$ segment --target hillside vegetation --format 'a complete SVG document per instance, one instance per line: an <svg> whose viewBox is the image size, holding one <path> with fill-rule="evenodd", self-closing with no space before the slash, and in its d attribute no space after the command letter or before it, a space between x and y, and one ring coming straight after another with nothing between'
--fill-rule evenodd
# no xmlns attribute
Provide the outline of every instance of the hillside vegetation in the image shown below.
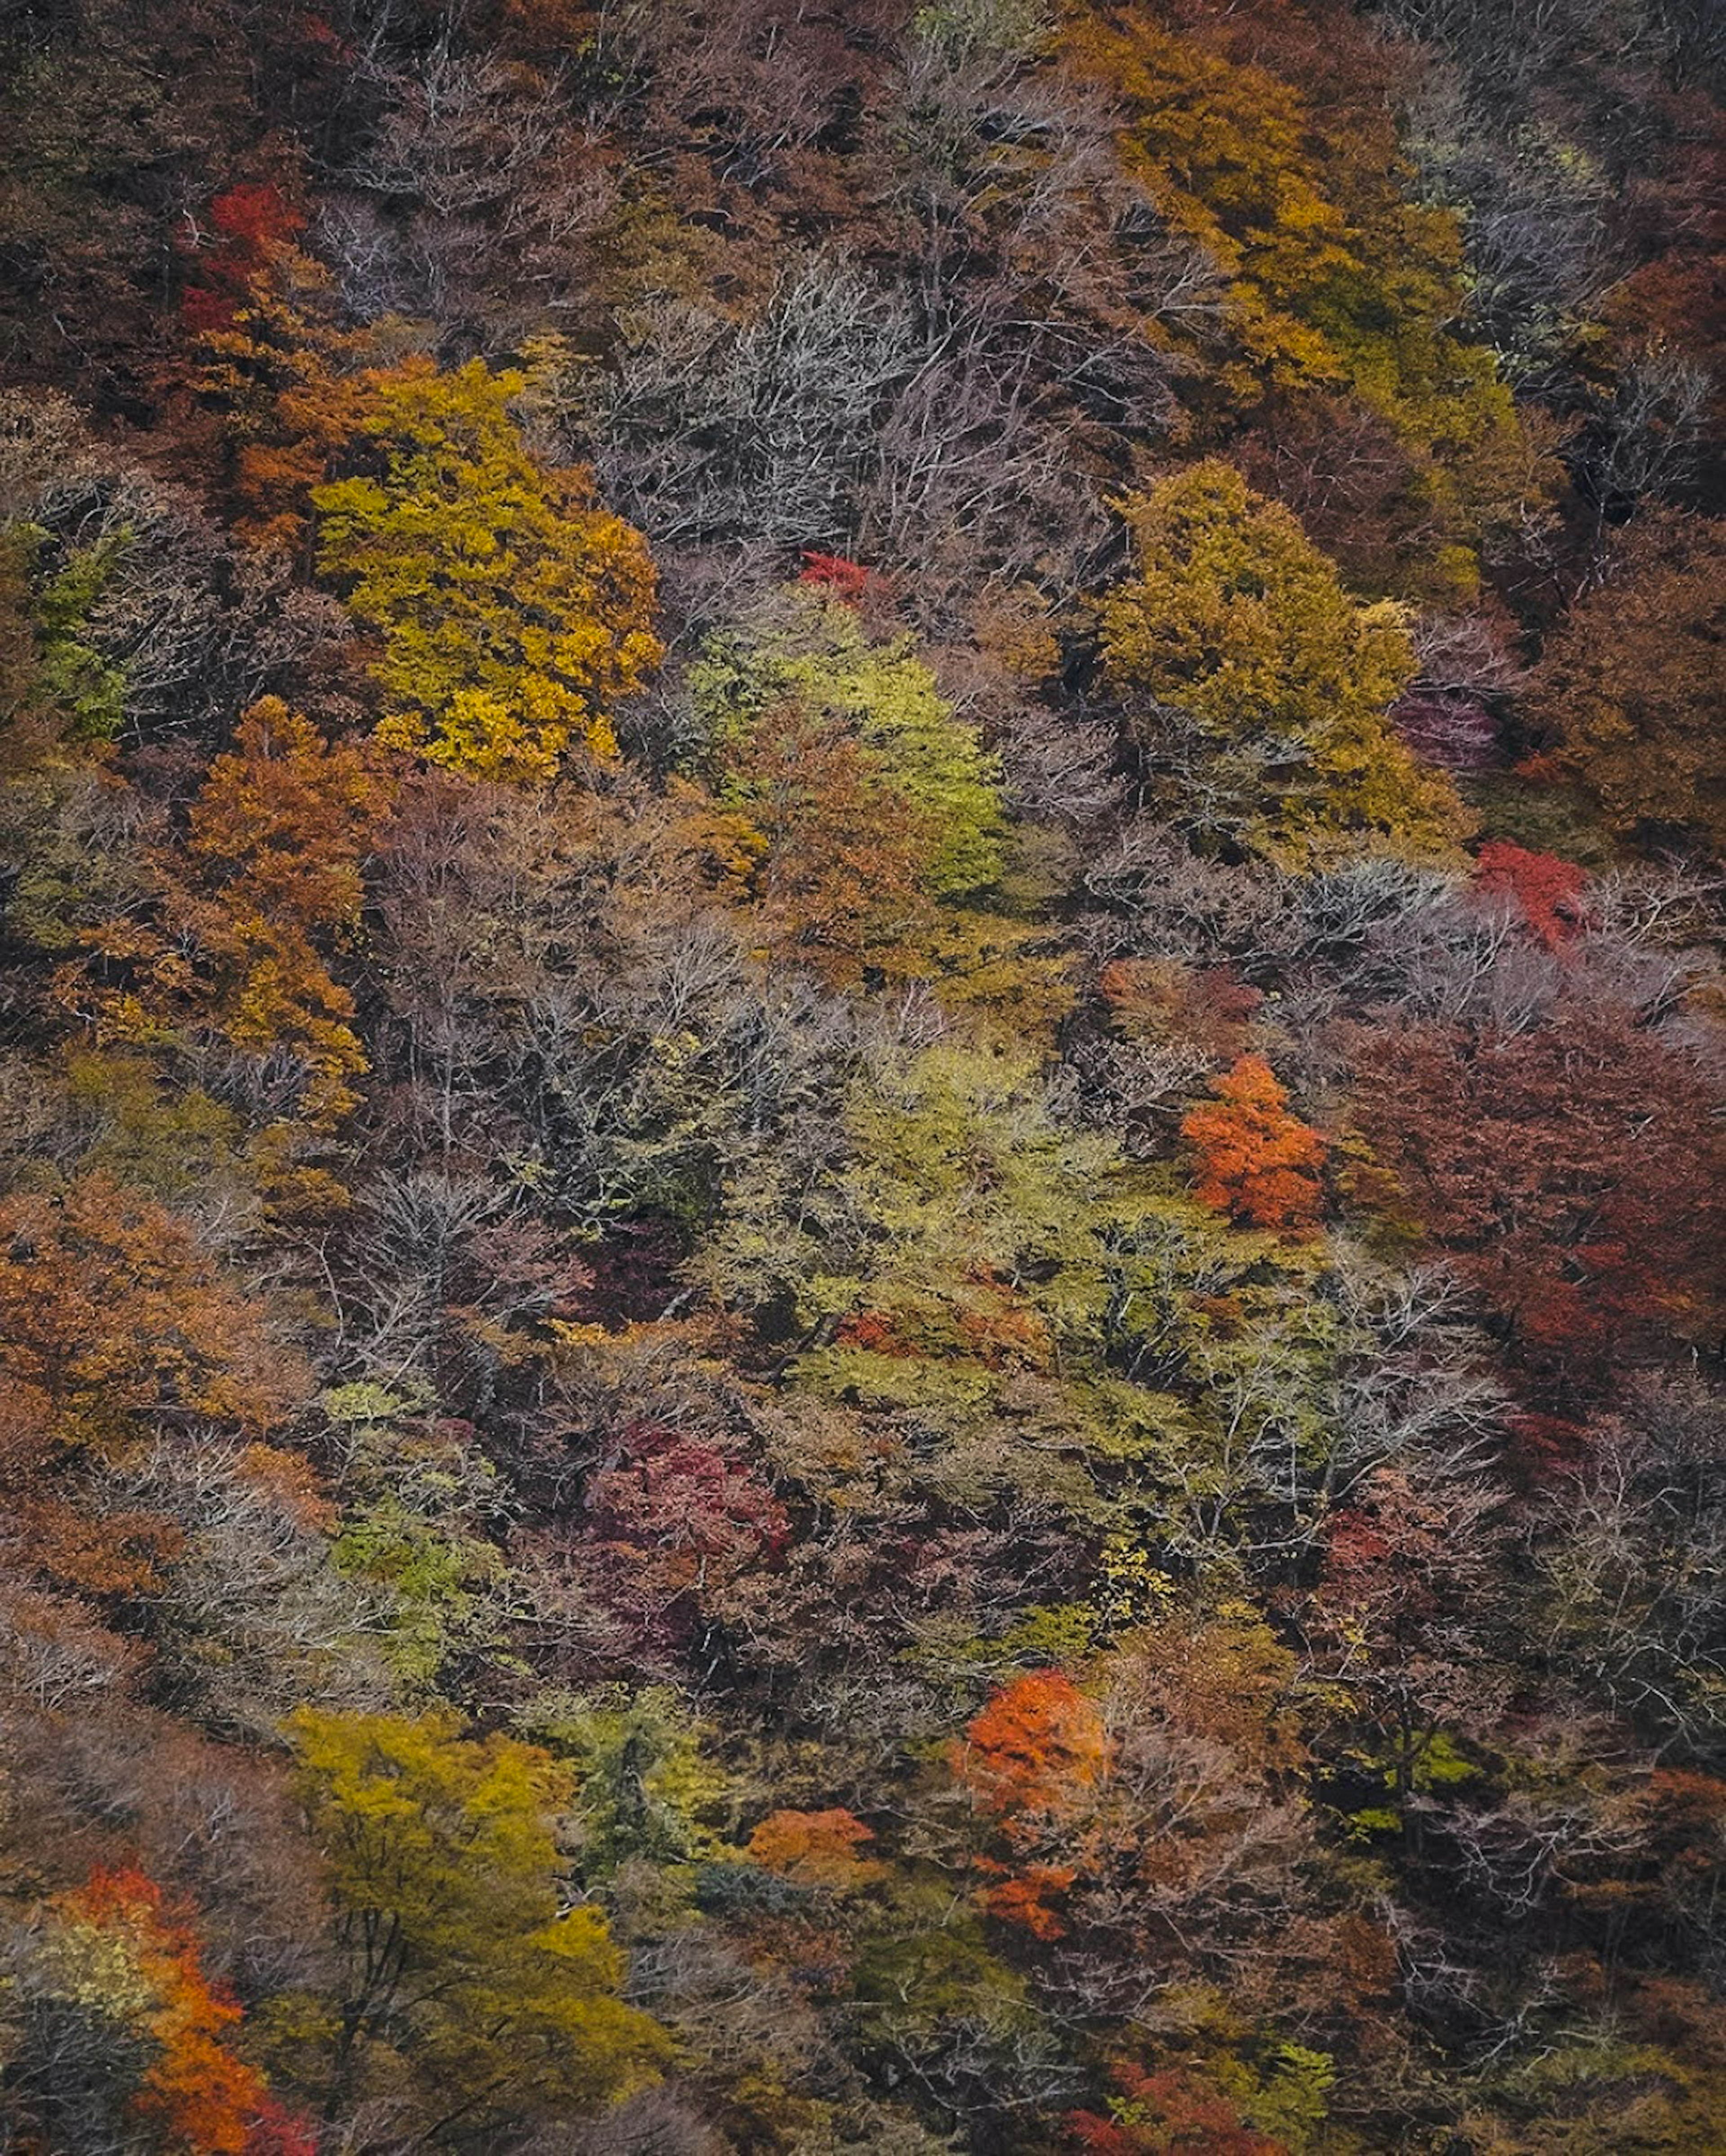
<svg viewBox="0 0 1726 2156"><path fill-rule="evenodd" d="M13 0L0 42L0 2145L37 2156L1726 2156L1726 1432L1721 1418L1723 701L1718 13L1689 0Z"/></svg>

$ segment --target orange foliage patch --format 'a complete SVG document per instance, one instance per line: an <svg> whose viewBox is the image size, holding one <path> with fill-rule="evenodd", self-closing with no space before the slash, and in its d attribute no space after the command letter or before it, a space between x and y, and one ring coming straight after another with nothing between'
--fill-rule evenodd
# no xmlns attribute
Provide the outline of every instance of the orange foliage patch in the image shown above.
<svg viewBox="0 0 1726 2156"><path fill-rule="evenodd" d="M1219 1101L1193 1109L1182 1125L1183 1134L1195 1152L1199 1178L1195 1192L1201 1202L1250 1226L1301 1230L1315 1224L1323 1199L1318 1178L1328 1149L1323 1136L1287 1111L1287 1093L1263 1058L1246 1054L1211 1086Z"/></svg>
<svg viewBox="0 0 1726 2156"><path fill-rule="evenodd" d="M975 1797L1010 1826L1015 1816L1036 1814L1060 1815L1106 1777L1110 1758L1110 1743L1099 1711L1063 1671L1052 1669L1028 1673L998 1691L968 1727L966 1746L956 1749L955 1770Z"/></svg>
<svg viewBox="0 0 1726 2156"><path fill-rule="evenodd" d="M168 1908L160 1887L140 1871L130 1868L94 1872L85 1886L61 1897L58 1912L69 1927L119 1938L151 2003L141 2012L144 2030L158 2048L131 2101L139 2117L156 2123L187 2156L295 2156L316 2146L309 2133L301 2129L273 2102L261 2077L229 2050L226 2041L242 2020L239 2006L203 1974L197 1939L188 1923Z"/></svg>
<svg viewBox="0 0 1726 2156"><path fill-rule="evenodd" d="M758 1865L803 1885L837 1891L853 1887L879 1873L881 1866L859 1856L861 1847L874 1840L873 1832L847 1810L839 1807L819 1811L782 1810L771 1814L754 1829L748 1844L749 1855Z"/></svg>

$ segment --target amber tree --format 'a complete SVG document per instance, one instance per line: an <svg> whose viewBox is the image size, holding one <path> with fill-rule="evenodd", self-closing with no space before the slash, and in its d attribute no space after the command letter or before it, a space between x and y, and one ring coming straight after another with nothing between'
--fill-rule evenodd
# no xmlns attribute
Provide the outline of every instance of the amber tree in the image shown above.
<svg viewBox="0 0 1726 2156"><path fill-rule="evenodd" d="M1699 843L1717 852L1726 848L1726 563L1719 523L1671 511L1639 518L1619 540L1605 579L1574 607L1549 644L1530 690L1528 710L1552 732L1559 756L1594 794L1613 829L1628 837Z"/></svg>
<svg viewBox="0 0 1726 2156"><path fill-rule="evenodd" d="M1286 508L1254 492L1232 465L1214 459L1179 472L1124 507L1138 560L1135 572L1102 600L1100 611L1105 676L1122 697L1128 727L1172 815L1204 835L1229 841L1298 868L1363 845L1443 857L1467 824L1450 780L1418 761L1390 727L1387 711L1416 670L1402 610L1390 602L1359 605Z"/></svg>

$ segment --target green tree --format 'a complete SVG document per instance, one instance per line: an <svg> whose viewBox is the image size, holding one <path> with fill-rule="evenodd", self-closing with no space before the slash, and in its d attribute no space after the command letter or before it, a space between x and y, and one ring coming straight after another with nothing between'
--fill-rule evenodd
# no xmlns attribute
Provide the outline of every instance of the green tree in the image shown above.
<svg viewBox="0 0 1726 2156"><path fill-rule="evenodd" d="M709 1756L714 1732L696 1715L691 1702L667 1686L647 1685L628 1691L619 1686L583 1694L554 1689L540 1692L517 1718L517 1727L572 1765L577 1779L574 1820L579 1875L588 1881L608 1877L624 1863L643 1856L666 1871L737 1854L714 1825L727 1808L729 1794L726 1774Z"/></svg>
<svg viewBox="0 0 1726 2156"><path fill-rule="evenodd" d="M603 756L615 750L609 707L638 686L662 655L650 625L655 576L645 542L633 528L598 506L586 470L544 470L532 458L509 409L527 377L472 362L450 373L413 369L379 388L364 427L382 449L382 470L314 488L320 571L341 583L350 613L383 641L372 670L387 702L379 738L470 777L546 783L573 742Z"/></svg>
<svg viewBox="0 0 1726 2156"><path fill-rule="evenodd" d="M118 733L124 720L125 672L85 639L81 633L131 536L123 527L85 546L67 548L62 564L44 575L35 603L43 686L66 716L68 732L75 739L110 739ZM25 539L45 543L48 535L26 528Z"/></svg>
<svg viewBox="0 0 1726 2156"><path fill-rule="evenodd" d="M301 1711L292 1718L300 1794L326 1862L345 1970L332 2037L332 2102L383 2077L404 2054L437 2112L421 2139L439 2147L496 2145L485 2138L509 2119L605 2102L651 2078L667 2047L657 2025L618 1998L623 1965L600 1911L585 1905L559 1912L560 1863L552 1820L571 1802L572 1780L543 1751L501 1736L466 1740L452 1716L400 1718Z"/></svg>
<svg viewBox="0 0 1726 2156"><path fill-rule="evenodd" d="M934 675L905 636L873 642L851 607L819 590L793 588L777 616L752 632L711 639L689 680L722 796L747 809L759 784L753 776L758 735L793 707L814 722L835 721L856 743L865 767L905 803L909 821L927 834L926 886L936 896L952 897L993 884L1001 872L1003 818L996 761L939 692Z"/></svg>
<svg viewBox="0 0 1726 2156"><path fill-rule="evenodd" d="M1143 1589L1145 1541L1216 1548L1246 1531L1244 1509L1287 1480L1288 1462L1321 1466L1328 1438L1322 1392L1333 1347L1335 1309L1312 1291L1323 1245L1234 1229L1175 1189L1172 1176L1130 1162L1107 1137L1062 1127L1031 1058L943 1042L860 1075L848 1100L840 1145L814 1177L772 1161L739 1171L696 1270L724 1299L804 1329L791 1368L798 1383L823 1399L900 1417L932 1439L919 1470L949 1492L1020 1490L1093 1517L1102 1490L1114 1509L1100 1594L1110 1605Z"/></svg>

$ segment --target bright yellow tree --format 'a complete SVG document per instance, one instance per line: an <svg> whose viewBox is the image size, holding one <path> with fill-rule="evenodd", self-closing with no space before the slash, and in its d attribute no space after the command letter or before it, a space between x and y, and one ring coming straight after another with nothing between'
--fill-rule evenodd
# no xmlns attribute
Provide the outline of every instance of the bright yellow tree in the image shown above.
<svg viewBox="0 0 1726 2156"><path fill-rule="evenodd" d="M639 686L662 655L650 624L655 579L649 550L639 532L598 505L586 470L544 470L532 458L509 409L527 379L516 372L492 372L477 359L451 372L418 368L380 389L364 428L383 449L382 470L315 488L320 571L340 582L350 613L382 640L372 671L387 701L379 739L468 776L528 783L549 782L573 743L603 757L615 751L609 707Z"/></svg>
<svg viewBox="0 0 1726 2156"><path fill-rule="evenodd" d="M375 2053L406 2052L449 2114L424 2132L424 2146L456 2116L470 2133L545 2109L599 2106L654 2078L668 2048L659 2025L618 1996L624 1967L600 1909L584 1904L561 1911L555 1818L573 1802L573 1778L543 1751L500 1735L468 1740L449 1714L415 1719L300 1710L289 1725L298 1753L297 1789L325 1861L343 1960L331 2071L338 2087L362 2085Z"/></svg>

